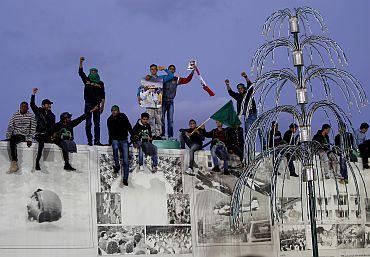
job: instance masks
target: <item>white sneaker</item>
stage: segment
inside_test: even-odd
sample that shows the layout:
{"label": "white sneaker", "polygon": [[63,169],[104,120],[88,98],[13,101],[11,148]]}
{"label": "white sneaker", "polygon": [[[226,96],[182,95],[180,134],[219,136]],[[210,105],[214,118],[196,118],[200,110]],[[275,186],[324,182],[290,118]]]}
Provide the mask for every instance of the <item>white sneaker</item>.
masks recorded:
{"label": "white sneaker", "polygon": [[144,171],[144,166],[142,165],[139,166],[139,171]]}
{"label": "white sneaker", "polygon": [[175,141],[177,141],[177,138],[173,137],[169,137],[168,140]]}
{"label": "white sneaker", "polygon": [[192,168],[188,168],[185,172],[187,174],[191,176],[194,176],[195,174],[195,173]]}

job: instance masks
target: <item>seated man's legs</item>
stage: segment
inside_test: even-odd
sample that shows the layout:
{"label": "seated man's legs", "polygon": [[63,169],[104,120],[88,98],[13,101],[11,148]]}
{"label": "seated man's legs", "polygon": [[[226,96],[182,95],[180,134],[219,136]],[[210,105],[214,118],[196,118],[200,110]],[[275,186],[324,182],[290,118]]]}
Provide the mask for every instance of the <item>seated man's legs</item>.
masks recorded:
{"label": "seated man's legs", "polygon": [[219,145],[216,150],[217,154],[218,152],[220,157],[221,156],[223,157],[222,159],[224,163],[223,164],[223,168],[225,173],[229,172],[228,171],[228,165],[229,157],[228,152],[225,146],[221,145]]}
{"label": "seated man's legs", "polygon": [[11,165],[9,169],[9,172],[14,172],[18,171],[19,168],[17,163],[18,159],[17,152],[17,144],[18,144],[25,141],[25,137],[21,135],[12,135],[10,139],[10,143],[11,161]]}
{"label": "seated man's legs", "polygon": [[180,141],[181,149],[185,149],[186,144],[189,148],[190,148],[192,144],[191,143],[190,139],[185,135],[186,134],[182,132],[180,135]]}
{"label": "seated man's legs", "polygon": [[68,151],[65,146],[65,145],[61,143],[63,142],[60,140],[56,142],[56,146],[57,145],[61,148],[63,156],[64,162],[65,162],[64,169],[67,170],[76,170],[70,165],[69,160],[69,155]]}
{"label": "seated man's legs", "polygon": [[216,145],[212,146],[211,151],[211,156],[213,161],[214,167],[212,170],[213,171],[220,171],[219,169],[219,165],[218,167],[219,163],[218,158],[216,153],[217,149],[217,147],[219,146]]}
{"label": "seated man's legs", "polygon": [[368,168],[368,159],[370,155],[370,140],[368,140],[358,146],[359,147],[360,155],[361,153],[362,163],[364,168]]}
{"label": "seated man's legs", "polygon": [[139,147],[138,148],[139,153],[138,151],[139,165],[139,166],[143,166],[144,162],[144,154],[142,148],[142,143],[140,140],[138,143]]}
{"label": "seated man's legs", "polygon": [[321,163],[322,173],[324,174],[325,178],[329,179],[330,177],[330,170],[329,159],[327,154],[326,151],[322,150],[321,150],[318,152]]}
{"label": "seated man's legs", "polygon": [[192,169],[193,169],[194,165],[194,155],[196,151],[201,150],[201,146],[197,144],[193,144],[190,148],[189,153],[189,168]]}

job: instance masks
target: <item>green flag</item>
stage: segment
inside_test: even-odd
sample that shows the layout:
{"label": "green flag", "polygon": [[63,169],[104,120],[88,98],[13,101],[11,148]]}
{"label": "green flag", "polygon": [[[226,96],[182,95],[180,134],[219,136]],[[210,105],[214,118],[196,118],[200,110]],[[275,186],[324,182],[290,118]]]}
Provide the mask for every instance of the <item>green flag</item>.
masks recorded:
{"label": "green flag", "polygon": [[210,117],[212,119],[220,122],[230,127],[233,127],[241,125],[240,119],[238,117],[236,112],[235,112],[233,104],[231,100],[226,104]]}

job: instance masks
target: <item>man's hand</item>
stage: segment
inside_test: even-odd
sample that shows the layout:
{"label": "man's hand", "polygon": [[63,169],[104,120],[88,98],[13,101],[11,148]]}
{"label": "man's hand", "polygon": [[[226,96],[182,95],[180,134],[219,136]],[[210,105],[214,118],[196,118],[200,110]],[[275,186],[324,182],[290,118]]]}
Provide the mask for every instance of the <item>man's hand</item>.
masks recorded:
{"label": "man's hand", "polygon": [[230,86],[230,82],[229,79],[225,79],[225,85],[229,87]]}
{"label": "man's hand", "polygon": [[165,70],[165,66],[158,66],[158,70],[160,71]]}
{"label": "man's hand", "polygon": [[246,72],[244,70],[241,74],[241,76],[247,79],[248,77]]}
{"label": "man's hand", "polygon": [[185,135],[188,137],[192,136],[191,135],[191,133],[187,132],[185,132]]}
{"label": "man's hand", "polygon": [[89,111],[92,113],[99,110],[99,105],[96,106],[92,109]]}
{"label": "man's hand", "polygon": [[146,75],[145,79],[147,80],[145,81],[150,81],[151,77],[150,75]]}
{"label": "man's hand", "polygon": [[27,146],[30,147],[32,146],[32,141],[27,141]]}
{"label": "man's hand", "polygon": [[85,57],[81,56],[80,59],[80,63],[83,63],[85,59]]}
{"label": "man's hand", "polygon": [[32,91],[33,96],[34,95],[38,92],[38,88],[33,88]]}

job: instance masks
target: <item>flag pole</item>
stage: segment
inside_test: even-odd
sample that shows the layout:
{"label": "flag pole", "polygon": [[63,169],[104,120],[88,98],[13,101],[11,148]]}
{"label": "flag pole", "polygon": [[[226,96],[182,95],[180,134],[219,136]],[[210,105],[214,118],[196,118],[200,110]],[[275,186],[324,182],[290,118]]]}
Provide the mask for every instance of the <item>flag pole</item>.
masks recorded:
{"label": "flag pole", "polygon": [[197,125],[196,129],[195,129],[189,134],[192,135],[195,131],[196,130],[198,129],[207,123],[211,118],[210,117],[208,118],[202,123],[198,126]]}

